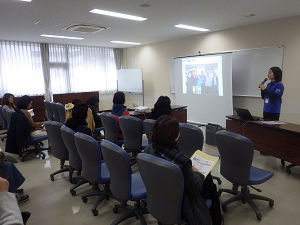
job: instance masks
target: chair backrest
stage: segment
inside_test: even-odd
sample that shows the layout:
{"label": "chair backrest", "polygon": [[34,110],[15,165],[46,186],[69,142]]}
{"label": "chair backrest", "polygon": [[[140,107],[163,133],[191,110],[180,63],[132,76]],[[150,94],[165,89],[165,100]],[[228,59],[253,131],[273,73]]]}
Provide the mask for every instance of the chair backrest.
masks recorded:
{"label": "chair backrest", "polygon": [[56,103],[54,102],[50,102],[50,104],[53,114],[53,121],[55,121],[60,122],[59,117],[59,115],[57,110]]}
{"label": "chair backrest", "polygon": [[100,146],[96,140],[90,136],[82,133],[77,132],[74,136],[75,138],[75,144],[80,157],[82,161],[82,169],[83,173],[82,174],[85,179],[94,184],[94,183],[98,183],[100,181],[101,167],[101,153]]}
{"label": "chair backrest", "polygon": [[151,138],[154,122],[155,124],[155,120],[151,119],[145,119],[143,122],[143,124],[144,130],[148,139],[148,143],[150,144],[151,142]]}
{"label": "chair backrest", "polygon": [[148,154],[144,153],[140,153],[137,157],[137,161],[139,170],[142,178],[147,190],[147,207],[150,213],[159,221],[164,224],[181,224],[181,218],[182,200],[184,188],[184,180],[181,169],[173,163],[158,157]]}
{"label": "chair backrest", "polygon": [[2,128],[3,129],[7,129],[7,121],[5,116],[4,115],[3,108],[2,110],[2,105],[0,105],[0,117]]}
{"label": "chair backrest", "polygon": [[203,134],[202,130],[198,127],[190,124],[185,123],[181,123],[179,124],[180,136],[178,142],[178,148],[185,156],[189,158],[193,155],[196,150],[202,150],[203,146],[203,140],[204,142]]}
{"label": "chair backrest", "polygon": [[55,157],[61,160],[68,160],[69,156],[69,154],[66,148],[61,135],[60,129],[63,124],[59,122],[55,121],[46,121],[45,124],[46,132],[47,130],[49,144],[51,145],[51,154]]}
{"label": "chair backrest", "polygon": [[110,175],[110,188],[114,196],[119,200],[126,200],[130,199],[131,195],[131,172],[132,174],[129,157],[126,152],[122,148],[115,144],[104,139],[101,143],[102,154],[109,171]]}
{"label": "chair backrest", "polygon": [[61,135],[62,138],[66,148],[67,148],[69,155],[69,163],[71,167],[77,170],[81,170],[81,160],[76,147],[75,143],[75,139],[74,137],[75,131],[69,128],[64,125],[62,125],[60,129]]}
{"label": "chair backrest", "polygon": [[100,119],[101,117],[102,124],[104,128],[105,140],[107,140],[114,143],[117,143],[118,137],[118,132],[117,121],[115,117],[110,113],[109,113],[104,112],[100,114]]}
{"label": "chair backrest", "polygon": [[130,116],[123,116],[119,117],[119,124],[123,135],[124,145],[125,149],[138,151],[142,150],[142,142],[143,128],[143,124],[142,120],[136,117]]}
{"label": "chair backrest", "polygon": [[10,126],[12,115],[14,112],[14,110],[11,110],[9,109],[5,111],[7,116],[7,123],[8,129]]}
{"label": "chair backrest", "polygon": [[49,101],[45,100],[44,99],[44,103],[47,119],[48,120],[53,120],[53,116],[54,117],[52,109],[51,104]]}
{"label": "chair backrest", "polygon": [[56,106],[59,118],[59,122],[64,123],[65,123],[66,117],[66,113],[64,105],[60,103],[56,103]]}
{"label": "chair backrest", "polygon": [[228,180],[233,183],[238,184],[248,184],[249,176],[253,158],[254,150],[254,146],[253,142],[249,139],[241,135],[235,133],[221,130],[216,133],[217,146],[220,154],[221,159],[220,164],[220,173]]}

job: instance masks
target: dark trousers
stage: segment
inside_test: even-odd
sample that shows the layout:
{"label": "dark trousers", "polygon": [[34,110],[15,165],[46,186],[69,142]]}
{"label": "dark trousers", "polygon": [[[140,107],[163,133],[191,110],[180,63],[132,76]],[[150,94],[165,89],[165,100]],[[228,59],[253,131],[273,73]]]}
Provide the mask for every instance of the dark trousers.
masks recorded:
{"label": "dark trousers", "polygon": [[280,116],[280,113],[273,113],[265,112],[264,110],[263,114],[263,118],[266,120],[278,121]]}
{"label": "dark trousers", "polygon": [[212,222],[212,225],[220,225],[222,222],[222,216],[220,206],[219,195],[218,195],[216,186],[213,182],[213,180],[211,174],[208,174],[204,181],[203,186],[201,193],[203,199],[210,199],[212,202],[212,204],[209,210]]}

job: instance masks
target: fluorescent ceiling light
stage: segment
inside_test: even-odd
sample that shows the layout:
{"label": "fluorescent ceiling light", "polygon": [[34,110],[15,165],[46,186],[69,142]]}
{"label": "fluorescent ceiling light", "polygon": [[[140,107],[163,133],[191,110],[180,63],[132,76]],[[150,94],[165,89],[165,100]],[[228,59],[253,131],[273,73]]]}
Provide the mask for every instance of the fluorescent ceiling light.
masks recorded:
{"label": "fluorescent ceiling light", "polygon": [[85,38],[76,37],[66,36],[64,36],[50,35],[46,34],[42,34],[39,36],[45,37],[56,38],[67,39],[82,40]]}
{"label": "fluorescent ceiling light", "polygon": [[182,24],[179,24],[175,25],[175,27],[180,28],[199,31],[205,32],[210,30],[209,29],[197,27],[186,25]]}
{"label": "fluorescent ceiling light", "polygon": [[27,2],[31,2],[33,0],[18,0],[20,1]]}
{"label": "fluorescent ceiling light", "polygon": [[115,17],[126,19],[132,20],[141,21],[147,20],[147,18],[140,17],[131,15],[125,14],[115,12],[107,11],[98,9],[94,9],[89,12],[94,13],[104,15]]}
{"label": "fluorescent ceiling light", "polygon": [[141,43],[132,42],[118,41],[109,41],[112,43],[124,44],[133,45],[140,45]]}

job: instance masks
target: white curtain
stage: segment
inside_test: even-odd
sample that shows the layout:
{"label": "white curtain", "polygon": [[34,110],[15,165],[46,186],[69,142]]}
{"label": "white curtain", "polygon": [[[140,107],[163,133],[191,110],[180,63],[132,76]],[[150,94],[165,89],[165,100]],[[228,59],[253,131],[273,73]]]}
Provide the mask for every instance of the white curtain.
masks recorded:
{"label": "white curtain", "polygon": [[41,53],[40,44],[36,43],[23,42],[5,41],[0,41],[0,94],[2,97],[4,93],[8,92],[14,94],[15,96],[28,95],[43,95],[45,91],[43,74]]}
{"label": "white curtain", "polygon": [[51,85],[51,92],[54,93],[79,92],[88,91],[99,91],[103,93],[111,92],[117,90],[117,74],[113,48],[88,47],[84,46],[75,46],[65,45],[49,44],[50,74],[50,83],[56,85]]}

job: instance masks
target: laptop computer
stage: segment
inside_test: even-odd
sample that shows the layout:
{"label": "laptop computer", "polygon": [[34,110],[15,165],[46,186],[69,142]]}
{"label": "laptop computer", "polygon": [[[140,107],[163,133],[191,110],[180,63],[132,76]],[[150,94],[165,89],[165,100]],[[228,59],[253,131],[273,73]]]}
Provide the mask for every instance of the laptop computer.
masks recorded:
{"label": "laptop computer", "polygon": [[253,121],[258,121],[263,119],[261,118],[256,116],[252,116],[250,112],[248,111],[250,110],[239,108],[234,108],[240,118],[243,119]]}

